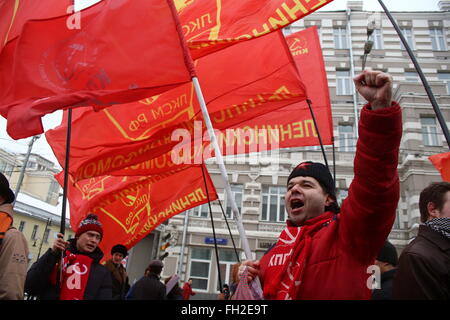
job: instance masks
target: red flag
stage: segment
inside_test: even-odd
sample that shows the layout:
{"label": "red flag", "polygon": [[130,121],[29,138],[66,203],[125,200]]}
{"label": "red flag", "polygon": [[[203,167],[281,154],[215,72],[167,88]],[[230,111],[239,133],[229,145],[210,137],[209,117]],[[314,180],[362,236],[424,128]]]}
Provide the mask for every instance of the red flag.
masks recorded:
{"label": "red flag", "polygon": [[61,16],[73,12],[73,0],[56,0],[34,1],[6,0],[0,0],[0,53],[5,44],[19,36],[24,25],[28,21],[32,19],[46,19]]}
{"label": "red flag", "polygon": [[[219,128],[222,122],[227,123],[227,131],[217,132],[219,144],[223,155],[230,155],[292,147],[311,146],[319,145],[318,133],[316,129],[307,103],[303,101],[298,103],[274,110],[256,117],[231,125],[226,119],[228,113],[224,110],[210,117],[215,128]],[[287,39],[290,49],[307,90],[309,99],[313,102],[312,107],[321,136],[323,144],[332,144],[333,132],[332,116],[328,85],[319,37],[317,31],[317,27],[313,27],[291,34]],[[121,175],[138,175],[147,169],[157,172],[163,168],[173,168],[179,166],[173,163],[171,152],[154,159],[150,159],[141,163],[113,173]],[[189,145],[182,151],[186,151],[188,155],[183,164],[194,163],[199,163],[203,160],[214,155],[210,141],[194,141],[193,146]],[[205,136],[205,128],[201,127],[199,136]],[[135,125],[137,127],[145,120],[141,117],[140,121],[136,120]],[[61,142],[64,137],[61,132]]]}
{"label": "red flag", "polygon": [[[189,84],[158,96],[125,106],[107,108],[98,113],[88,110],[75,110],[72,128],[71,165],[69,172],[78,180],[107,174],[167,154],[179,141],[172,138],[172,133],[177,129],[186,128],[195,140],[195,120],[202,120],[201,112],[191,84]],[[305,90],[300,80],[291,55],[281,31],[249,41],[240,43],[202,58],[198,60],[197,70],[212,121],[216,129],[223,130],[268,112],[305,99]],[[62,126],[47,132],[47,138],[61,164],[63,164],[65,151],[65,120]],[[204,127],[199,134],[203,136]]]}
{"label": "red flag", "polygon": [[446,152],[448,153],[443,153],[430,156],[429,159],[437,170],[439,171],[441,175],[443,180],[446,181],[450,182],[450,152]]}
{"label": "red flag", "polygon": [[185,37],[191,50],[192,56],[196,58],[223,48],[238,41],[248,40],[280,29],[330,3],[333,0],[248,0],[244,1],[226,0],[175,0],[175,4],[179,13]]}
{"label": "red flag", "polygon": [[[108,258],[111,247],[119,243],[123,244],[129,249],[150,233],[160,224],[175,215],[194,207],[208,202],[208,194],[211,202],[217,199],[217,194],[208,172],[204,166],[205,180],[202,172],[202,166],[192,166],[184,170],[172,171],[160,175],[132,177],[120,177],[106,176],[80,181],[76,183],[69,183],[68,197],[70,205],[70,218],[72,229],[76,230],[80,222],[90,212],[97,214],[103,226],[104,234],[100,247],[105,254],[104,260]],[[60,184],[63,185],[63,172],[55,176]],[[208,193],[206,191],[205,181],[206,180]]]}
{"label": "red flag", "polygon": [[0,114],[8,119],[8,134],[15,139],[22,138],[43,132],[40,117],[48,113],[71,106],[104,106],[135,101],[167,90],[190,81],[193,71],[190,58],[181,40],[172,2],[156,0],[106,0],[81,11],[80,29],[68,29],[67,23],[68,16],[44,20],[30,21],[24,24],[20,37],[8,43],[0,58],[1,67],[0,82],[3,90],[0,96]]}

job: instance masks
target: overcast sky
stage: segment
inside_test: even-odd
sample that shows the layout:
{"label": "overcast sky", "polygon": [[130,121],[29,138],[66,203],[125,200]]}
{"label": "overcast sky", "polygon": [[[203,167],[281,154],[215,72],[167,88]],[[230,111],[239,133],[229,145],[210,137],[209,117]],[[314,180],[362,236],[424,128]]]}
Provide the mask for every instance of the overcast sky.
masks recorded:
{"label": "overcast sky", "polygon": [[[384,3],[390,11],[438,11],[439,9],[438,4],[439,0],[383,0]],[[25,153],[27,150],[29,138],[16,141],[11,139],[6,132],[6,120],[0,116],[0,143],[1,147],[13,152],[20,152]],[[46,141],[44,134],[35,142],[32,152],[37,153],[54,162],[57,163],[56,159]],[[51,129],[59,124],[63,113],[59,111],[45,117],[43,122],[45,130]],[[321,10],[345,10],[346,8],[347,0],[334,0],[333,2],[325,6]],[[363,9],[370,11],[383,11],[377,0],[364,0]],[[98,0],[76,0],[76,5],[89,5],[98,2]]]}

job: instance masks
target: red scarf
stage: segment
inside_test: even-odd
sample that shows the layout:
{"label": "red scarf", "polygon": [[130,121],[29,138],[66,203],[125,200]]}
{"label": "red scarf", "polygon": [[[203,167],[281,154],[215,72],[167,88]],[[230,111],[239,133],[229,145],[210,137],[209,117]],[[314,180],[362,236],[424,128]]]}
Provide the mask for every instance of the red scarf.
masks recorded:
{"label": "red scarf", "polygon": [[286,239],[292,239],[292,235],[296,234],[295,242],[291,245],[291,249],[283,265],[274,270],[273,276],[268,279],[268,283],[264,287],[264,297],[267,299],[298,299],[303,278],[305,267],[308,261],[310,255],[312,238],[317,231],[332,221],[334,214],[331,212],[327,212],[317,217],[308,220],[300,227],[296,227],[288,226],[281,234],[277,245],[286,244]]}
{"label": "red scarf", "polygon": [[[66,249],[66,254],[63,260],[62,283],[60,291],[60,300],[83,300],[91,266],[93,259],[86,255],[80,254],[74,254],[67,250]],[[51,278],[53,282],[53,285],[56,285],[56,280],[59,276],[59,264],[57,264],[54,269]]]}

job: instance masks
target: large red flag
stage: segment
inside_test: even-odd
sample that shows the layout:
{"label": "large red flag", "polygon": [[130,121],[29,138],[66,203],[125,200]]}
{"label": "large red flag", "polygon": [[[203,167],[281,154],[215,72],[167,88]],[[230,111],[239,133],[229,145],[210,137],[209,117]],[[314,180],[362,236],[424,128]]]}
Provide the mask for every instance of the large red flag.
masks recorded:
{"label": "large red flag", "polygon": [[443,180],[446,181],[450,182],[450,152],[446,152],[448,153],[443,153],[430,156],[429,159],[437,170],[439,171],[441,175]]}
{"label": "large red flag", "polygon": [[0,83],[2,90],[0,94],[0,114],[8,120],[8,134],[15,139],[22,138],[43,132],[40,117],[48,113],[71,106],[105,106],[135,101],[167,90],[188,82],[194,74],[190,58],[179,31],[180,27],[176,20],[176,13],[171,0],[105,0],[81,12],[80,28],[71,29],[67,27],[67,16],[44,20],[35,20],[25,23],[20,36],[6,45],[0,57]]}
{"label": "large red flag", "polygon": [[46,19],[61,16],[73,12],[73,0],[52,0],[38,1],[4,0],[0,0],[0,53],[6,44],[6,43],[14,39],[19,36],[24,25],[28,21],[32,19]]}
{"label": "large red flag", "polygon": [[[78,180],[102,175],[167,154],[174,146],[178,144],[178,140],[170,138],[175,130],[185,128],[195,135],[194,119],[201,120],[202,116],[191,83],[158,96],[136,102],[125,108],[121,106],[110,107],[97,113],[89,110],[75,109],[72,129],[71,164],[69,172]],[[198,60],[197,70],[209,111],[215,128],[222,130],[268,112],[305,99],[305,90],[300,80],[291,55],[281,31],[249,41],[240,43],[202,58]],[[61,164],[64,160],[65,148],[65,120],[62,126],[47,132],[47,139]]]}
{"label": "large red flag", "polygon": [[[117,244],[124,244],[127,248],[131,248],[163,222],[177,214],[202,204],[208,202],[208,193],[210,202],[217,199],[217,194],[208,172],[204,166],[191,166],[183,170],[169,171],[163,174],[150,176],[122,177],[105,176],[69,183],[68,196],[70,207],[70,220],[72,229],[76,230],[80,222],[90,212],[97,214],[104,228],[104,234],[100,247],[107,258],[112,247]],[[63,171],[55,177],[63,185]]]}
{"label": "large red flag", "polygon": [[[216,133],[223,155],[230,155],[292,147],[313,146],[319,145],[318,133],[315,127],[310,110],[306,102],[302,101],[235,124],[227,126],[227,130]],[[332,116],[328,85],[319,37],[317,31],[317,27],[312,27],[290,35],[287,39],[297,67],[308,92],[308,97],[312,102],[312,106],[322,141],[325,145],[332,144],[333,132]],[[181,151],[185,154],[176,155],[175,159],[180,158],[184,160],[182,164],[174,164],[172,152],[165,154],[155,159],[149,159],[141,163],[113,173],[120,175],[138,175],[147,170],[154,172],[159,172],[165,168],[174,168],[191,163],[200,163],[205,159],[214,155],[211,144],[207,139],[200,142],[194,141],[193,145],[175,147],[172,151],[176,152]],[[210,117],[215,128],[220,126],[222,122],[228,123],[227,118],[227,111],[223,110]],[[145,120],[142,116],[133,123],[135,127],[139,127]],[[197,136],[205,137],[205,128],[201,127]],[[65,137],[61,134],[61,141]]]}
{"label": "large red flag", "polygon": [[[289,35],[286,39],[302,79],[307,88],[308,98],[312,103],[312,108],[317,121],[318,129],[320,132],[323,144],[327,145],[332,144],[333,136],[333,126],[331,106],[328,83],[322,51],[316,25],[304,30]],[[311,119],[311,115],[306,102],[304,101],[297,104],[298,109],[297,114],[300,119]],[[320,145],[319,141],[317,137],[310,139],[304,139],[294,142],[288,146],[305,146]]]}
{"label": "large red flag", "polygon": [[179,13],[185,37],[191,50],[192,56],[196,58],[220,49],[236,42],[251,39],[280,29],[330,3],[333,0],[248,0],[244,1],[226,0],[175,0],[175,4]]}

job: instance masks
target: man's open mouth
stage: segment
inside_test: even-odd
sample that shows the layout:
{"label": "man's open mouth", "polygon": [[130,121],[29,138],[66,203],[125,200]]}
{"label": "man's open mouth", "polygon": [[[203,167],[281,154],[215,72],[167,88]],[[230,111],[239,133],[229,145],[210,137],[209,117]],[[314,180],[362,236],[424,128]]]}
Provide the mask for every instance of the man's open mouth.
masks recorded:
{"label": "man's open mouth", "polygon": [[291,201],[291,208],[295,210],[296,209],[298,209],[304,206],[304,205],[303,201],[302,201],[298,199],[294,199],[292,200]]}

